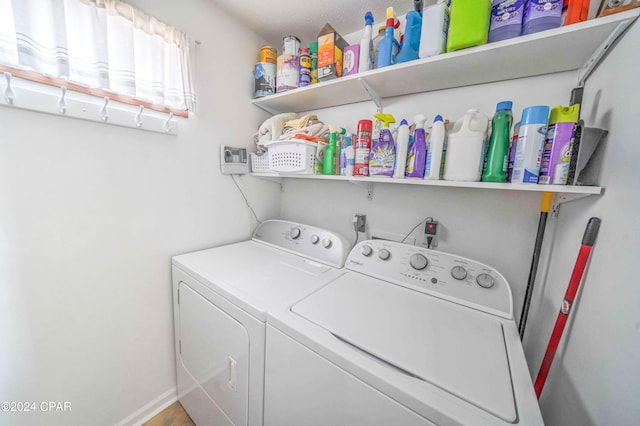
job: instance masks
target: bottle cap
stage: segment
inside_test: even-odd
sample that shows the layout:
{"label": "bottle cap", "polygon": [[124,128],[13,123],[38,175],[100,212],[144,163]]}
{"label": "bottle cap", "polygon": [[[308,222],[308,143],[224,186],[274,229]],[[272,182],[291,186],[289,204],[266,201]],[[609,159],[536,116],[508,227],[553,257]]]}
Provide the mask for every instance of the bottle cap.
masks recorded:
{"label": "bottle cap", "polygon": [[388,18],[386,21],[386,27],[394,27],[394,18]]}
{"label": "bottle cap", "polygon": [[438,122],[443,122],[443,120],[442,116],[438,115],[436,115],[434,119],[434,123],[440,121]]}
{"label": "bottle cap", "polygon": [[553,124],[563,122],[570,122],[577,123],[579,118],[580,104],[575,104],[567,107],[565,106],[557,106],[551,109],[549,119],[549,124]]}
{"label": "bottle cap", "polygon": [[547,124],[548,120],[549,112],[549,106],[533,106],[524,109],[522,115],[521,122],[521,126],[533,124]]}
{"label": "bottle cap", "polygon": [[307,48],[302,48],[301,51],[302,54],[309,54],[309,49]]}
{"label": "bottle cap", "polygon": [[316,41],[311,41],[309,45],[309,49],[312,55],[313,53],[317,54],[318,52],[318,42]]}
{"label": "bottle cap", "polygon": [[372,25],[374,22],[374,18],[372,12],[368,11],[365,15],[365,21],[366,25]]}
{"label": "bottle cap", "polygon": [[499,102],[496,107],[496,113],[497,111],[506,110],[511,110],[513,105],[512,101],[501,101],[503,102]]}
{"label": "bottle cap", "polygon": [[402,119],[400,123],[400,126],[404,125],[408,125],[408,121],[407,123],[406,119]]}

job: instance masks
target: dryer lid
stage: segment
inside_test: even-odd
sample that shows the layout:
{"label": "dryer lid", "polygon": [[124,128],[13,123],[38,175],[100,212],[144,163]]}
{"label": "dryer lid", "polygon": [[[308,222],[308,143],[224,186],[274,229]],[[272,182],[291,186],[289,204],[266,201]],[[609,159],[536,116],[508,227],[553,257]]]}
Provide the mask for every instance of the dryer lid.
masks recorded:
{"label": "dryer lid", "polygon": [[340,339],[412,376],[429,383],[508,422],[517,421],[517,414],[504,335],[501,322],[490,315],[377,279],[349,272],[315,292],[292,307],[293,312],[322,327]]}

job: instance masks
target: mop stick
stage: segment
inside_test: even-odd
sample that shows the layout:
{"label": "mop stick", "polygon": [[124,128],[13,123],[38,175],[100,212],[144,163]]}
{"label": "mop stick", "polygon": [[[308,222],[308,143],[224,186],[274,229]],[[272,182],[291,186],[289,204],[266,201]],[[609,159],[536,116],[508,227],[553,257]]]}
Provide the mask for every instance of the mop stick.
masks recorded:
{"label": "mop stick", "polygon": [[600,226],[600,218],[592,217],[587,224],[578,255],[562,304],[539,371],[534,386],[537,397],[539,398],[543,389],[562,335],[575,298],[581,282],[586,265]]}
{"label": "mop stick", "polygon": [[548,214],[552,203],[553,193],[548,192],[544,192],[542,198],[540,210],[540,216],[534,248],[524,300],[519,323],[519,333],[522,341],[524,337],[524,333],[531,301],[534,286],[541,252]]}

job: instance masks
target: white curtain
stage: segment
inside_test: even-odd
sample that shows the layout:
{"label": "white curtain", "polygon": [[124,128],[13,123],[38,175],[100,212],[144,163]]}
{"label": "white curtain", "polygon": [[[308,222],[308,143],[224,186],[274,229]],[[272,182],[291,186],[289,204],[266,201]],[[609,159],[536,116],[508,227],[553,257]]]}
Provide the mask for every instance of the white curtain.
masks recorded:
{"label": "white curtain", "polygon": [[118,0],[0,0],[0,63],[17,68],[29,68],[48,76],[65,78],[74,83],[107,90],[176,109],[194,111],[195,99],[189,62],[189,41],[186,35],[131,6]]}

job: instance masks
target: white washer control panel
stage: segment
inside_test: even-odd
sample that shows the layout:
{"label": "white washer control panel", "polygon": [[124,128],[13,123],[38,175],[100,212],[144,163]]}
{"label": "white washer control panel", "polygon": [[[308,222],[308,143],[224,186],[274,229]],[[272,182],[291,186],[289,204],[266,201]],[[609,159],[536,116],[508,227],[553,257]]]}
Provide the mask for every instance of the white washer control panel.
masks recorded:
{"label": "white washer control panel", "polygon": [[513,318],[512,296],[510,288],[505,278],[495,269],[481,263],[463,257],[419,247],[384,240],[371,240],[362,242],[355,246],[349,255],[345,264],[345,268],[450,301],[506,318]]}
{"label": "white washer control panel", "polygon": [[350,246],[346,239],[338,234],[325,229],[294,222],[279,220],[268,220],[260,224],[255,231],[252,239],[302,256],[331,266],[340,268],[344,266],[344,262]]}

